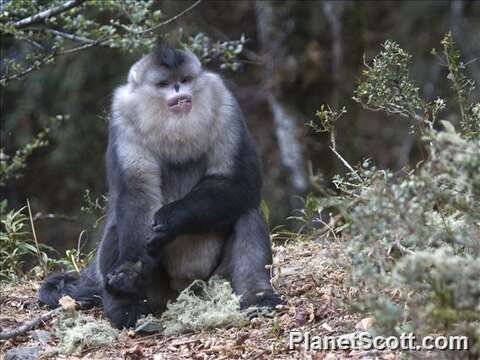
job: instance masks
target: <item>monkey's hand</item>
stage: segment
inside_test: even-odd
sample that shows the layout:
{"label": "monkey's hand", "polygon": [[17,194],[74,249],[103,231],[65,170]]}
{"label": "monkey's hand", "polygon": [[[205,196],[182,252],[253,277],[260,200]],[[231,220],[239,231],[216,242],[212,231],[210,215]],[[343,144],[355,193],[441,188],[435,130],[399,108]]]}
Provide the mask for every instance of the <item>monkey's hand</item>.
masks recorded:
{"label": "monkey's hand", "polygon": [[170,210],[168,205],[163,207],[155,213],[154,218],[153,224],[152,224],[154,233],[152,237],[147,240],[147,251],[149,255],[153,256],[157,256],[159,252],[166,244],[175,238],[178,234],[178,227],[173,220],[175,218],[174,214]]}
{"label": "monkey's hand", "polygon": [[126,261],[122,264],[106,275],[106,281],[105,285],[107,290],[111,293],[121,296],[137,296],[141,294],[145,283],[145,278],[143,275],[143,265],[141,261],[134,263]]}

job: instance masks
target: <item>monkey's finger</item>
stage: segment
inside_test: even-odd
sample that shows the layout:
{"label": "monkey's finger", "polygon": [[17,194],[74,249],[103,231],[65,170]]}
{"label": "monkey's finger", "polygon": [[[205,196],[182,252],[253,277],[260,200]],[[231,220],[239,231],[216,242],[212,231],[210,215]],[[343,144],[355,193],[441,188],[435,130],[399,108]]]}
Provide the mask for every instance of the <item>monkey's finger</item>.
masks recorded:
{"label": "monkey's finger", "polygon": [[159,231],[154,234],[154,235],[147,243],[147,245],[152,245],[160,246],[164,244],[170,237],[168,233],[164,231]]}
{"label": "monkey's finger", "polygon": [[147,252],[148,254],[153,256],[157,255],[158,252],[166,242],[167,238],[167,233],[163,232],[158,232],[153,236],[147,240],[146,244]]}
{"label": "monkey's finger", "polygon": [[153,230],[156,232],[166,232],[167,226],[164,224],[160,224],[154,223],[153,226]]}

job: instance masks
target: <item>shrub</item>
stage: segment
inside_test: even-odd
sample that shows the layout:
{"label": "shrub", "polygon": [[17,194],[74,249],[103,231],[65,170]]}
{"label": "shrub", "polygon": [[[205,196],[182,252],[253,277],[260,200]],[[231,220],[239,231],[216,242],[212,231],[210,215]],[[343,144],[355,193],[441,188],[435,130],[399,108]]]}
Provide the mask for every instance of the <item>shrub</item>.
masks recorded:
{"label": "shrub", "polygon": [[[443,40],[442,60],[448,68],[453,91],[459,110],[459,133],[449,122],[441,121],[441,131],[437,120],[446,103],[442,98],[429,103],[420,98],[419,90],[409,76],[409,64],[412,58],[394,42],[386,41],[382,51],[366,69],[353,97],[366,109],[399,115],[413,122],[427,153],[426,158],[412,170],[399,173],[377,169],[369,160],[356,167],[351,166],[337,153],[332,140],[332,149],[350,170],[345,176],[335,176],[334,182],[339,194],[322,202],[334,207],[343,219],[335,231],[341,232],[344,245],[340,259],[348,259],[344,265],[349,275],[349,285],[358,289],[357,307],[375,317],[375,330],[389,335],[411,330],[420,336],[432,333],[458,334],[470,336],[472,354],[480,353],[480,256],[480,150],[478,104],[473,102],[474,82],[466,77],[465,68],[453,43],[451,35],[447,34]],[[345,111],[339,113],[324,107],[317,114],[319,123],[309,124],[319,131],[333,131],[335,122]]]}

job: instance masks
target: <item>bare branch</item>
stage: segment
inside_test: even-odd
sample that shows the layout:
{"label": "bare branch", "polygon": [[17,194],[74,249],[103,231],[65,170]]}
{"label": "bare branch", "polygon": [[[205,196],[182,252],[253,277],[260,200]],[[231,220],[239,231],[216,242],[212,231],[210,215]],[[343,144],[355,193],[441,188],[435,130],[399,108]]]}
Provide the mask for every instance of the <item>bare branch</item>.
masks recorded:
{"label": "bare branch", "polygon": [[41,220],[62,220],[70,222],[76,222],[78,218],[60,214],[50,213],[46,213],[36,212],[38,213],[34,214],[33,219],[34,221]]}
{"label": "bare branch", "polygon": [[[10,76],[5,76],[0,79],[0,84],[5,86],[7,82],[21,78],[31,72],[52,61],[57,57],[61,55],[66,55],[82,51],[98,45],[103,45],[111,39],[111,37],[105,37],[94,40],[67,33],[52,29],[36,29],[36,30],[49,32],[77,42],[83,43],[84,45],[54,53],[40,60],[35,61],[35,63],[21,72]],[[37,22],[41,21],[51,16],[62,12],[79,5],[86,0],[69,0],[62,5],[55,7],[19,21],[14,24],[17,28],[25,27]],[[197,6],[203,0],[197,0],[196,2],[174,16],[152,27],[136,33],[140,35],[148,33],[177,20],[177,19]]]}
{"label": "bare branch", "polygon": [[94,40],[93,42],[80,46],[72,48],[60,52],[56,55],[65,55],[70,54],[81,51],[93,47],[97,45],[101,45],[111,39],[110,37],[105,37]]}
{"label": "bare branch", "polygon": [[23,38],[19,38],[19,40],[22,40],[26,42],[36,48],[40,50],[45,51],[46,50],[44,46],[34,40],[27,37],[21,37]]}
{"label": "bare branch", "polygon": [[32,233],[35,243],[37,251],[37,255],[39,262],[43,269],[46,275],[48,272],[48,267],[43,258],[39,243],[36,234],[33,217],[32,214],[30,204],[28,198],[27,199],[27,205],[28,211],[31,227]]}
{"label": "bare branch", "polygon": [[355,171],[351,165],[332,147],[329,147],[330,149],[340,160],[349,171],[354,174],[363,182],[363,179],[359,176],[357,171]]}
{"label": "bare branch", "polygon": [[18,79],[41,67],[41,66],[46,64],[54,59],[54,55],[51,55],[44,58],[45,59],[35,61],[34,64],[22,71],[11,76],[5,76],[0,79],[0,83],[1,85],[5,86],[7,82],[13,80]]}
{"label": "bare branch", "polygon": [[18,21],[13,24],[17,28],[23,28],[35,23],[41,22],[50,17],[66,11],[70,9],[79,5],[85,1],[83,0],[68,0],[63,4],[40,12],[36,14]]}
{"label": "bare branch", "polygon": [[5,76],[0,79],[0,83],[5,87],[6,83],[12,80],[18,79],[24,76],[46,64],[52,61],[57,57],[61,55],[66,55],[82,51],[97,45],[101,45],[111,38],[104,37],[85,44],[84,45],[68,49],[60,52],[54,53],[44,58],[45,59],[35,61],[34,64],[22,71],[11,76]]}
{"label": "bare branch", "polygon": [[170,23],[175,21],[186,13],[193,9],[194,8],[201,3],[202,0],[197,0],[196,2],[176,15],[152,27],[139,32],[139,34],[143,34],[154,31],[155,30]]}
{"label": "bare branch", "polygon": [[33,29],[36,31],[40,31],[49,33],[77,42],[88,44],[94,43],[96,41],[91,39],[76,35],[64,32],[59,31],[54,29],[47,28],[43,29],[39,28],[37,29]]}
{"label": "bare branch", "polygon": [[63,308],[59,307],[33,319],[24,323],[20,326],[16,328],[10,330],[0,331],[0,340],[5,340],[22,334],[39,326],[48,320],[55,316],[63,310]]}
{"label": "bare branch", "polygon": [[57,57],[61,55],[66,55],[82,51],[95,46],[100,45],[109,40],[109,38],[100,38],[84,45],[65,50],[60,52],[54,53],[40,60],[36,60],[33,64],[21,72],[15,74],[11,76],[5,76],[0,79],[0,84],[4,86],[10,81],[21,78],[33,71],[38,69],[42,66],[52,61]]}

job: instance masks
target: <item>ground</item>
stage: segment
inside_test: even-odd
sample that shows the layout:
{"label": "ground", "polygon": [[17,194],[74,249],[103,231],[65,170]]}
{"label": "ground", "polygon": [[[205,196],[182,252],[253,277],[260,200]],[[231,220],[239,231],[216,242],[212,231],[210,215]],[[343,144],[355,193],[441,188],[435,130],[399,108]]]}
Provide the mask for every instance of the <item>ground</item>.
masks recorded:
{"label": "ground", "polygon": [[[240,359],[397,359],[395,354],[384,352],[380,353],[350,350],[344,351],[307,351],[303,346],[292,350],[288,349],[289,332],[293,330],[309,332],[311,336],[335,336],[349,334],[360,331],[369,326],[369,320],[349,311],[348,301],[355,293],[343,284],[344,273],[330,259],[329,254],[332,246],[339,246],[337,242],[300,241],[274,246],[275,259],[272,271],[274,287],[286,302],[272,317],[259,317],[252,319],[246,326],[211,330],[171,337],[159,334],[143,336],[132,332],[126,334],[122,341],[98,348],[88,348],[73,356],[60,355],[51,352],[57,344],[57,340],[52,336],[42,342],[40,335],[45,332],[31,331],[6,341],[0,341],[0,354],[4,354],[9,350],[31,345],[41,348],[41,352],[48,351],[40,358],[79,359]],[[39,286],[37,282],[32,281],[17,285],[4,285],[1,290],[1,304],[0,327],[3,330],[18,326],[23,322],[48,311],[37,304],[36,291]],[[49,331],[57,319],[53,318],[37,329]],[[101,318],[101,310],[93,309],[88,312]]]}

